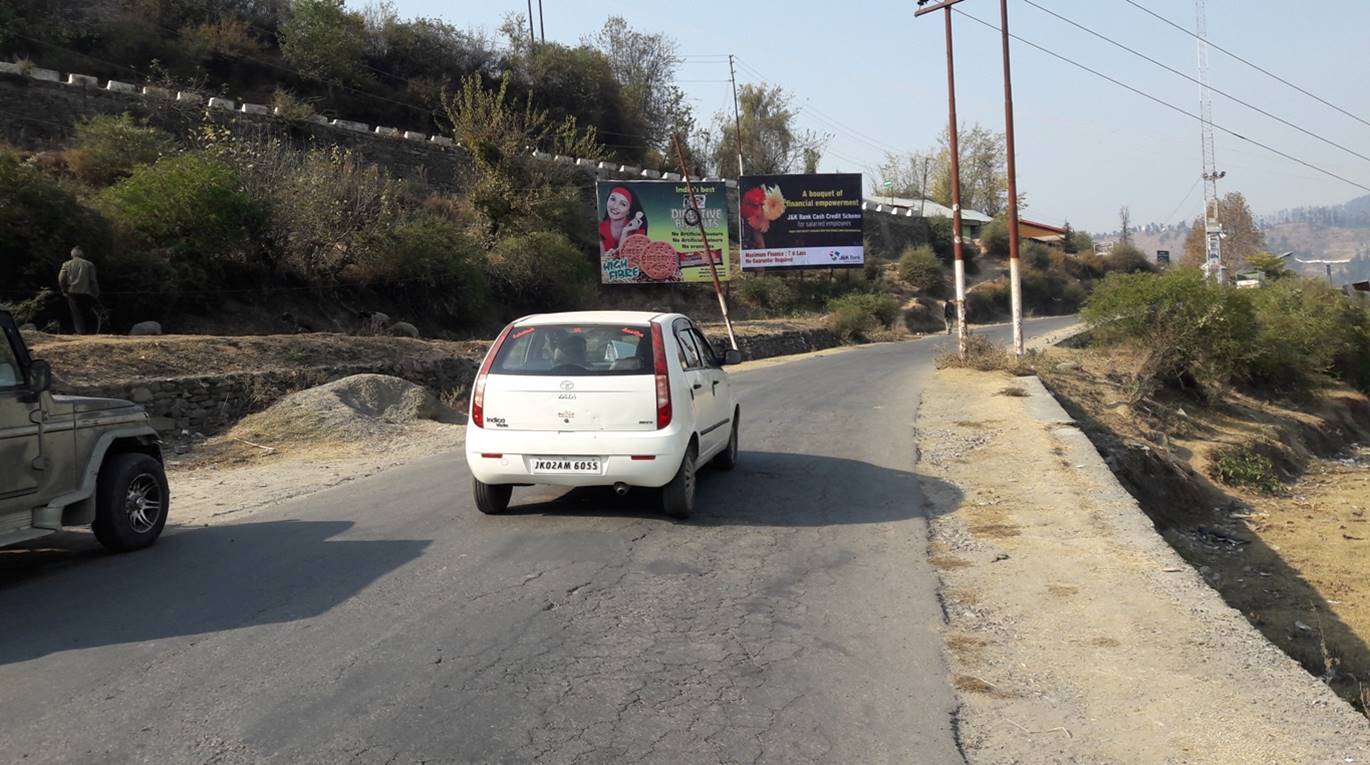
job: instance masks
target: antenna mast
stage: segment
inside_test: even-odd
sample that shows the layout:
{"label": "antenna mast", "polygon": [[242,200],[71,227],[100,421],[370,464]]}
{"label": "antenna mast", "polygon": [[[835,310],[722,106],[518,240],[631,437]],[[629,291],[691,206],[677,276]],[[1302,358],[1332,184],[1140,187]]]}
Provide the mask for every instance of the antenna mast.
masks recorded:
{"label": "antenna mast", "polygon": [[1216,170],[1208,53],[1205,0],[1195,0],[1197,24],[1198,52],[1198,63],[1201,85],[1201,110],[1203,176],[1205,192],[1205,209],[1204,216],[1206,251],[1204,270],[1207,275],[1219,281],[1223,281],[1221,258],[1222,227],[1219,219],[1217,181],[1227,174]]}

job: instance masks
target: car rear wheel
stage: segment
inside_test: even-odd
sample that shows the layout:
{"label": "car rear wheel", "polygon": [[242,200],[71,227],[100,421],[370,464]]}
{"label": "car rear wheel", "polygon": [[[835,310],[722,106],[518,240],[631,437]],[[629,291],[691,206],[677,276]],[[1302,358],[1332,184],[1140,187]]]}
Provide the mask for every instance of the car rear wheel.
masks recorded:
{"label": "car rear wheel", "polygon": [[139,453],[126,453],[113,456],[106,460],[98,473],[96,493],[96,513],[92,529],[98,541],[111,552],[127,552],[150,546],[160,535],[166,522],[169,505],[169,488],[162,463],[150,455]]}
{"label": "car rear wheel", "polygon": [[696,480],[696,449],[692,444],[688,449],[674,478],[661,489],[661,503],[663,513],[671,518],[680,519],[688,518],[694,509]]}
{"label": "car rear wheel", "polygon": [[512,485],[504,484],[486,484],[477,479],[473,479],[473,490],[475,502],[478,510],[484,514],[501,514],[507,511],[512,495]]}
{"label": "car rear wheel", "polygon": [[732,423],[730,437],[727,447],[714,458],[714,465],[718,468],[724,470],[732,470],[738,464],[739,448],[739,436],[740,412],[735,410]]}

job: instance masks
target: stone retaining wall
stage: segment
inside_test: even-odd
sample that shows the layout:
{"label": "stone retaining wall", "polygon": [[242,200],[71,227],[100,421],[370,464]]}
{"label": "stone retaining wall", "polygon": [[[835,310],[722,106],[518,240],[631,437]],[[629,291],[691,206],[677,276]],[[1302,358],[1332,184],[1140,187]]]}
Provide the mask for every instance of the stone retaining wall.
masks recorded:
{"label": "stone retaining wall", "polygon": [[[424,386],[439,396],[454,391],[464,395],[470,388],[484,351],[469,355],[398,364],[387,361],[371,364],[356,364],[156,379],[130,380],[111,385],[73,386],[57,381],[55,388],[60,393],[118,398],[134,401],[147,409],[158,432],[169,437],[185,434],[209,435],[227,429],[243,416],[266,408],[288,394],[355,374],[373,373],[396,376]],[[841,339],[824,328],[741,335],[737,340],[745,361],[814,351],[843,345]],[[709,335],[717,348],[727,348],[726,335],[721,327],[709,327]]]}

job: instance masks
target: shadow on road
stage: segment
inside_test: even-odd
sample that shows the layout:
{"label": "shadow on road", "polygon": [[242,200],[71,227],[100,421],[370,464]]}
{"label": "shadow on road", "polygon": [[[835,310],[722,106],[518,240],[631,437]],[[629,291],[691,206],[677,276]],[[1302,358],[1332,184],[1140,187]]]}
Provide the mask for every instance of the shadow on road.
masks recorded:
{"label": "shadow on road", "polygon": [[[959,490],[948,484],[907,471],[882,467],[859,461],[832,457],[770,452],[743,451],[737,468],[731,472],[708,468],[700,470],[695,514],[687,523],[704,526],[745,526],[812,527],[889,522],[927,515],[921,483],[959,498]],[[543,514],[661,518],[655,490],[637,489],[620,498],[606,488],[570,490],[553,500],[520,504],[517,490],[510,515]]]}
{"label": "shadow on road", "polygon": [[352,527],[352,522],[279,521],[206,527],[168,535],[150,549],[123,555],[106,555],[88,534],[66,534],[45,539],[30,549],[19,548],[0,553],[0,613],[6,614],[6,627],[0,630],[0,666],[60,651],[184,636],[303,619],[322,614],[357,594],[369,584],[421,555],[430,542],[413,540],[331,540]]}

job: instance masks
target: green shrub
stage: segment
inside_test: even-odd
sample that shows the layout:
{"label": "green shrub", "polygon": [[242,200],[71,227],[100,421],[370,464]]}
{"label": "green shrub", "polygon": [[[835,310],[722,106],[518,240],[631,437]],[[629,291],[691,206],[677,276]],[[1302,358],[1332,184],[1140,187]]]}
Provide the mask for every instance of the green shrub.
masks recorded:
{"label": "green shrub", "polygon": [[534,232],[511,236],[499,241],[490,252],[487,263],[487,274],[492,290],[507,305],[520,309],[529,308],[545,311],[577,308],[586,300],[594,285],[596,274],[588,259],[561,234],[549,232]]}
{"label": "green shrub", "polygon": [[898,264],[898,271],[900,278],[916,290],[924,291],[933,296],[943,296],[946,291],[946,276],[942,266],[931,247],[925,246],[916,248],[906,248],[900,258]]}
{"label": "green shrub", "polygon": [[347,275],[364,286],[371,286],[399,299],[422,305],[432,316],[459,322],[479,319],[487,301],[486,278],[478,245],[459,226],[432,213],[421,213],[401,222],[387,233],[372,253],[349,270]]}
{"label": "green shrub", "polygon": [[829,318],[829,326],[838,335],[849,340],[864,340],[870,332],[880,327],[891,327],[901,314],[898,302],[892,295],[881,293],[852,293],[831,300],[828,304]]}
{"label": "green shrub", "polygon": [[1278,280],[1295,274],[1288,267],[1284,259],[1277,255],[1267,252],[1257,252],[1246,257],[1243,271],[1257,271],[1263,273],[1267,280]]}
{"label": "green shrub", "polygon": [[1050,268],[1052,263],[1052,249],[1041,243],[1036,241],[1029,241],[1022,244],[1021,256],[1026,266],[1040,270],[1046,270]]}
{"label": "green shrub", "polygon": [[1010,234],[1008,222],[1002,217],[996,217],[983,227],[980,233],[979,240],[988,255],[993,257],[1006,258],[1010,256],[1010,244],[1009,240]]}
{"label": "green shrub", "polygon": [[265,228],[266,214],[241,188],[241,180],[229,166],[201,154],[191,153],[161,159],[155,165],[136,167],[130,176],[101,193],[99,203],[109,217],[117,222],[129,246],[159,256],[173,268],[176,285],[185,290],[221,287],[257,264],[253,261],[258,237]]}
{"label": "green shrub", "polygon": [[1250,363],[1250,377],[1256,382],[1282,388],[1303,388],[1317,375],[1333,371],[1338,359],[1348,358],[1363,341],[1358,332],[1357,314],[1365,313],[1349,303],[1341,293],[1319,280],[1297,277],[1268,282],[1263,288],[1250,291],[1256,318],[1257,332],[1253,358]]}
{"label": "green shrub", "polygon": [[110,225],[99,213],[82,205],[76,197],[34,168],[21,164],[14,155],[0,151],[0,276],[0,299],[22,300],[47,287],[55,287],[57,273],[71,248],[79,244],[93,260],[100,262],[110,253],[112,237]]}
{"label": "green shrub", "polygon": [[1137,376],[1144,387],[1155,381],[1194,383],[1210,388],[1226,385],[1248,368],[1257,329],[1248,292],[1224,288],[1205,280],[1196,270],[1177,270],[1164,273],[1110,274],[1095,289],[1081,314],[1097,342],[1134,344],[1145,355]]}
{"label": "green shrub", "polygon": [[966,292],[966,313],[968,322],[984,323],[991,322],[1009,315],[1011,308],[1010,286],[1006,279],[994,282],[981,284]]}
{"label": "green shrub", "polygon": [[791,285],[790,280],[775,276],[747,276],[734,281],[732,289],[737,300],[743,305],[765,314],[780,315],[794,312],[798,307],[798,294]]}
{"label": "green shrub", "polygon": [[119,116],[101,115],[82,119],[76,126],[73,147],[64,153],[72,172],[81,180],[90,185],[104,186],[129,175],[135,167],[152,163],[176,150],[176,144],[171,135],[159,129],[140,124],[127,114]]}
{"label": "green shrub", "polygon": [[1252,488],[1267,493],[1277,493],[1281,487],[1279,476],[1275,465],[1271,459],[1247,446],[1234,446],[1215,451],[1212,456],[1212,462],[1215,475],[1220,481],[1231,486]]}
{"label": "green shrub", "polygon": [[936,368],[968,368],[980,371],[1004,371],[1017,376],[1034,374],[1033,365],[1036,359],[1036,351],[1022,358],[1015,356],[1007,347],[996,345],[984,335],[971,335],[966,340],[966,351],[964,358],[954,347],[938,355],[936,359]]}

